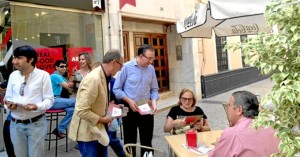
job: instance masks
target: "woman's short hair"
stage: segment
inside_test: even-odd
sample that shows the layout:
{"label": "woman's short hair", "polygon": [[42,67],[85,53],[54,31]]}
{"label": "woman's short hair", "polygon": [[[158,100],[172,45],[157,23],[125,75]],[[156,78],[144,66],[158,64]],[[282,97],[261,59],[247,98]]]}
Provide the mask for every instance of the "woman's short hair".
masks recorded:
{"label": "woman's short hair", "polygon": [[193,108],[196,104],[196,99],[195,95],[193,91],[187,88],[183,88],[180,93],[179,95],[179,99],[178,104],[179,106],[182,105],[181,100],[183,94],[187,92],[190,92],[192,94],[193,98],[193,102],[192,106]]}

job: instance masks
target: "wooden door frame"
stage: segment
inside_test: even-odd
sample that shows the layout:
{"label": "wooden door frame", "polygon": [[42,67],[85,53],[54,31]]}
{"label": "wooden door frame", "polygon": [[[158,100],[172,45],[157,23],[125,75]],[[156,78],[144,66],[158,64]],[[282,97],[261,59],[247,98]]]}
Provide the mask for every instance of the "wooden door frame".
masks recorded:
{"label": "wooden door frame", "polygon": [[[167,40],[167,35],[162,33],[161,34],[159,33],[148,33],[138,32],[134,32],[133,35],[134,51],[136,57],[137,50],[136,45],[135,36],[141,35],[142,36],[149,36],[149,43],[152,47],[156,47],[154,46],[153,45],[152,40],[153,38],[151,37],[155,36],[157,37],[162,36],[165,40],[165,44],[164,42],[165,46],[164,45],[165,53],[165,60],[166,76],[167,84],[168,84],[166,89],[162,88],[159,89],[159,92],[161,92],[170,90],[170,86],[169,71],[168,57]],[[154,66],[155,70],[157,70],[156,66],[155,68]],[[158,81],[161,81],[163,80],[159,80],[159,79],[158,77]]]}

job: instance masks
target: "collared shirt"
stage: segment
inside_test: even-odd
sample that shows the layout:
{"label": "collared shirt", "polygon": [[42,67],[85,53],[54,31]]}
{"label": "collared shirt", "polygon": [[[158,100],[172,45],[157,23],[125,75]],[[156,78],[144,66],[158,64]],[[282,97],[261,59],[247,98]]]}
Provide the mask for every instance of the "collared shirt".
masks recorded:
{"label": "collared shirt", "polygon": [[37,105],[37,110],[31,111],[27,111],[19,107],[15,110],[11,110],[12,116],[16,119],[18,119],[23,120],[35,117],[43,113],[52,106],[54,99],[51,84],[50,77],[48,73],[42,70],[35,68],[34,69],[31,73],[30,73],[25,86],[24,87],[24,96],[20,96],[20,90],[21,86],[25,81],[25,76],[22,76],[20,71],[18,70],[15,71],[10,75],[4,100],[10,101],[24,105],[28,104],[29,103],[33,103]]}
{"label": "collared shirt", "polygon": [[138,65],[136,59],[134,59],[124,64],[124,65],[118,75],[113,88],[113,91],[118,99],[121,99],[125,97],[128,97],[134,100],[134,101],[138,101],[148,99],[154,100],[153,99],[159,100],[158,89],[158,84],[156,76],[154,67],[151,65],[145,68]]}
{"label": "collared shirt", "polygon": [[256,130],[255,128],[251,128],[252,122],[253,124],[253,119],[246,118],[242,118],[232,127],[226,128],[222,134],[214,150],[209,153],[209,157],[224,157],[222,156],[231,157],[239,157],[237,156],[246,157],[257,157],[270,156],[270,155],[278,152],[279,140],[273,136],[275,132],[272,128],[259,128]]}
{"label": "collared shirt", "polygon": [[51,82],[54,95],[55,96],[60,96],[62,91],[62,86],[60,84],[64,82],[67,82],[67,80],[61,75],[56,71],[54,73],[50,75]]}

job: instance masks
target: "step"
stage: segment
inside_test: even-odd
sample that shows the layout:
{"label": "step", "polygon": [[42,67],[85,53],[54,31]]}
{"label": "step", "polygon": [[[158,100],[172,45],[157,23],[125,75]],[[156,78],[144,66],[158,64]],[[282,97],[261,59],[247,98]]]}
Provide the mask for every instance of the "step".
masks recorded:
{"label": "step", "polygon": [[162,112],[163,111],[168,110],[172,107],[178,103],[178,96],[173,93],[175,92],[171,91],[167,91],[167,92],[160,93],[160,98],[157,104],[158,112]]}
{"label": "step", "polygon": [[164,91],[166,92],[159,93],[160,99],[160,100],[168,98],[168,97],[173,96],[175,95],[173,91]]}

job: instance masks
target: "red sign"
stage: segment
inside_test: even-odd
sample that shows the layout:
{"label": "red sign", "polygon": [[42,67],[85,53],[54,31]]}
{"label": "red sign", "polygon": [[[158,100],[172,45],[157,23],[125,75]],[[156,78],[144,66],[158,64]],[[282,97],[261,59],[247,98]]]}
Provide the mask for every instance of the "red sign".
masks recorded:
{"label": "red sign", "polygon": [[[11,27],[9,27],[5,35],[3,40],[2,41],[1,46],[0,44],[0,49],[2,52],[2,50],[7,44],[7,43],[11,37],[12,32]],[[3,33],[2,31],[1,33]]]}
{"label": "red sign", "polygon": [[136,0],[119,0],[119,4],[120,10],[124,7],[122,6],[126,6],[124,5],[127,4],[131,5],[135,7],[136,5]]}
{"label": "red sign", "polygon": [[79,66],[79,54],[84,53],[89,53],[92,57],[93,55],[93,49],[90,47],[83,47],[79,48],[68,48],[68,55],[67,53],[68,59],[69,75],[70,77],[72,73],[72,70],[75,66],[78,71],[80,67]]}
{"label": "red sign", "polygon": [[51,74],[55,71],[55,67],[54,64],[56,60],[62,60],[63,58],[62,48],[35,48],[36,51],[38,55],[38,60],[37,65],[36,63],[37,68],[42,69],[46,71],[50,74]]}

